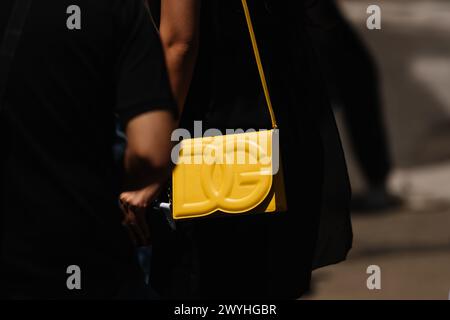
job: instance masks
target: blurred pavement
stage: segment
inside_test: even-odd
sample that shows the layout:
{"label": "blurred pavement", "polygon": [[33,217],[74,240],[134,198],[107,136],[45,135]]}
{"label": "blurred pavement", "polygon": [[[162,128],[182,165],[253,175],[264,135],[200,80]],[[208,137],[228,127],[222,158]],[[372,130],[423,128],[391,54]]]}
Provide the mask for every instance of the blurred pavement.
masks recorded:
{"label": "blurred pavement", "polygon": [[[391,187],[406,199],[406,205],[398,210],[367,215],[354,214],[353,219],[355,237],[354,248],[346,262],[318,270],[313,274],[314,282],[313,293],[306,299],[449,299],[450,291],[450,0],[340,0],[341,6],[369,47],[377,60],[383,82],[386,121],[396,168],[391,179]],[[351,146],[347,143],[345,127],[340,125],[350,169],[352,183],[355,190],[364,189],[364,182],[352,156]],[[382,12],[382,30],[370,30],[366,29],[367,7],[372,4],[380,5]],[[367,277],[366,270],[369,265],[378,265],[381,269],[381,290],[368,290],[366,284]]]}

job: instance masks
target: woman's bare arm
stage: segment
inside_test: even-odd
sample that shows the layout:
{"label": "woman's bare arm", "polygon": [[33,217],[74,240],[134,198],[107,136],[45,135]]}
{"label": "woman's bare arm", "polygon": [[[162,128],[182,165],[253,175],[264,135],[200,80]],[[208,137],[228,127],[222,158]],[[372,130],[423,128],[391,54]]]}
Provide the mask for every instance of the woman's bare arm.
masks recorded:
{"label": "woman's bare arm", "polygon": [[125,218],[124,223],[128,226],[133,239],[138,244],[144,245],[148,243],[150,234],[145,218],[146,209],[157,195],[159,191],[169,179],[172,166],[170,157],[172,148],[171,135],[176,126],[176,122],[174,117],[170,112],[164,111],[153,111],[138,116],[131,120],[127,126],[126,131],[128,142],[125,157],[125,162],[126,184],[127,191],[122,193],[120,197]]}
{"label": "woman's bare arm", "polygon": [[[130,226],[133,237],[137,243],[146,244],[149,236],[149,231],[145,219],[146,208],[157,195],[160,189],[168,179],[171,167],[170,162],[170,156],[171,146],[170,135],[175,128],[175,124],[170,114],[163,112],[152,112],[133,119],[129,124],[127,128],[128,145],[125,164],[129,184],[133,187],[130,191],[122,193],[120,197],[125,215],[125,224]],[[161,0],[161,16],[160,33],[163,46],[172,90],[181,114],[189,89],[198,51],[199,33],[200,0]]]}
{"label": "woman's bare arm", "polygon": [[200,8],[201,0],[161,0],[161,7],[160,32],[165,54],[168,71],[173,92],[176,99],[181,113],[188,93],[197,56],[199,41],[199,30]]}

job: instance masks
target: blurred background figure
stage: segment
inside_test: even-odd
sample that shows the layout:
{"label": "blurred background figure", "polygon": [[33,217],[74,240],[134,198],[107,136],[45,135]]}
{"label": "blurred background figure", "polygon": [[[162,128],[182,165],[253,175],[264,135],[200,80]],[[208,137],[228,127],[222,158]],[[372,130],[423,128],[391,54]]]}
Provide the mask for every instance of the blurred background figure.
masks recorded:
{"label": "blurred background figure", "polygon": [[322,6],[309,14],[311,21],[310,34],[316,49],[323,75],[327,84],[329,96],[333,106],[339,108],[343,113],[354,151],[367,183],[366,191],[353,195],[352,206],[354,210],[363,211],[377,211],[396,206],[401,203],[400,199],[388,192],[387,181],[392,168],[392,164],[388,142],[386,136],[383,116],[382,103],[378,72],[376,63],[365,44],[352,28],[337,6],[335,0],[323,0]]}
{"label": "blurred background figure", "polygon": [[[441,0],[340,0],[335,3],[354,31],[354,35],[340,22],[335,20],[328,28],[341,25],[340,38],[347,43],[333,48],[334,52],[324,54],[341,56],[338,78],[327,81],[338,86],[329,88],[333,99],[339,102],[340,108],[335,108],[344,145],[353,190],[358,195],[369,189],[366,185],[371,183],[355,138],[349,107],[344,105],[356,97],[361,100],[353,105],[373,115],[378,113],[379,120],[370,119],[373,123],[385,124],[384,142],[371,136],[357,139],[367,142],[375,159],[389,159],[379,169],[383,167],[390,173],[388,179],[384,178],[386,188],[401,197],[403,205],[380,211],[385,214],[353,216],[354,244],[348,260],[342,264],[321,269],[314,273],[315,289],[310,299],[448,299],[450,288],[450,69],[450,2]],[[381,10],[381,30],[370,30],[366,27],[367,9],[371,5],[378,5]],[[380,267],[381,290],[369,290],[367,286],[368,268],[371,264]],[[373,64],[361,50],[371,53],[378,67],[380,97],[373,92]],[[366,114],[356,115],[359,127],[366,120]],[[364,49],[354,41],[356,35],[369,49]],[[387,152],[387,158],[373,152],[384,148]],[[327,76],[334,75],[326,64],[322,66]],[[375,100],[370,101],[358,91],[363,90]],[[353,91],[354,96],[345,98],[345,89]],[[366,132],[375,132],[373,127],[366,127]],[[328,19],[337,12],[327,11]],[[359,77],[358,82],[349,78],[355,75]],[[373,146],[368,144],[374,141],[380,144]],[[378,110],[367,110],[376,105]],[[317,43],[317,34],[311,33]],[[375,103],[379,97],[383,103]],[[378,170],[381,178],[383,170]],[[372,83],[369,90],[367,83]]]}

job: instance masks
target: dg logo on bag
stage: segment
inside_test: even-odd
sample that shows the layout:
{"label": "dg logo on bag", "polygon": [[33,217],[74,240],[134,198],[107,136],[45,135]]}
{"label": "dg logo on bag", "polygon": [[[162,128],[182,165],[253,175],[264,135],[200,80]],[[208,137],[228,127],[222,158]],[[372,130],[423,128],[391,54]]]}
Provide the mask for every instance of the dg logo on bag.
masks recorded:
{"label": "dg logo on bag", "polygon": [[272,188],[273,176],[272,136],[273,130],[202,138],[182,140],[179,161],[172,178],[178,182],[173,186],[173,199],[174,217],[180,219],[207,216],[218,211],[235,214],[254,209],[265,200]]}

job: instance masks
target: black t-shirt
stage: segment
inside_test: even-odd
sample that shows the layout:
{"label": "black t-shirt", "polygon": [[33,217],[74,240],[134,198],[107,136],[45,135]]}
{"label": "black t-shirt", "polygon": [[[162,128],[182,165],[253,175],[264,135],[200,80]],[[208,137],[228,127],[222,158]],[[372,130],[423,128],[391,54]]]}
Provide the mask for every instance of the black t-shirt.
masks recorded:
{"label": "black t-shirt", "polygon": [[[2,193],[1,274],[2,288],[9,288],[12,294],[49,297],[62,296],[112,296],[123,284],[124,280],[135,266],[132,247],[121,225],[121,214],[118,208],[113,155],[112,149],[116,114],[124,124],[134,116],[157,109],[175,109],[168,81],[158,34],[141,0],[34,0],[12,68],[6,94],[6,107],[2,118]],[[67,269],[71,264],[81,267],[82,291],[69,291],[66,285]],[[2,35],[11,10],[13,0],[1,0],[0,5],[0,35]]]}

